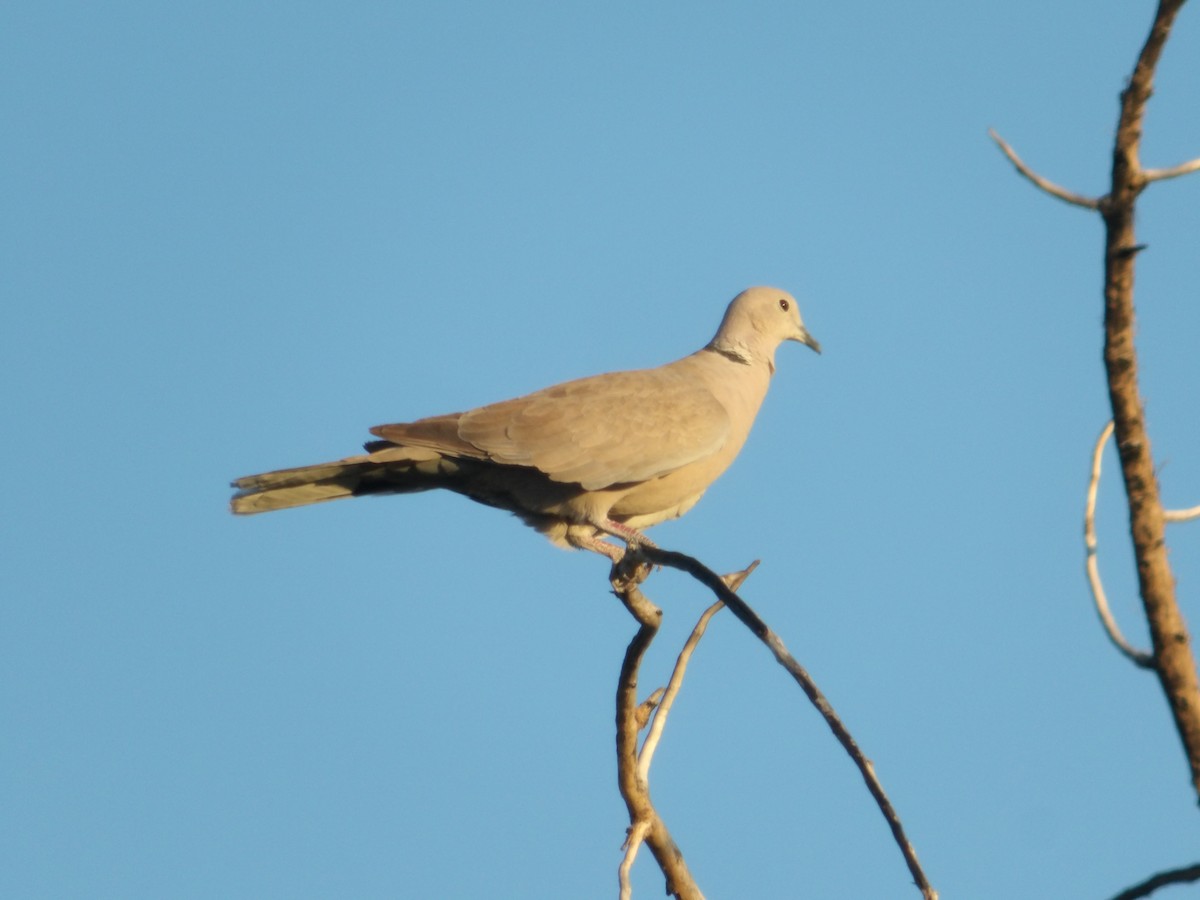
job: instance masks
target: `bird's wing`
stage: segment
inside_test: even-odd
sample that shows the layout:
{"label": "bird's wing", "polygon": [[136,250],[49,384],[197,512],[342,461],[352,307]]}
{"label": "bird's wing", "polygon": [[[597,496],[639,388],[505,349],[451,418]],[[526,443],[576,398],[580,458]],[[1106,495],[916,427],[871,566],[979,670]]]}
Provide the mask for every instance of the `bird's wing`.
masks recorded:
{"label": "bird's wing", "polygon": [[727,439],[731,425],[728,413],[717,398],[688,372],[669,365],[655,369],[610,373],[560,384],[526,396],[474,409],[466,413],[374,428],[371,433],[396,443],[428,447],[455,455],[488,458],[500,464],[534,467],[556,482],[577,483],[588,490],[649,480],[716,453]]}

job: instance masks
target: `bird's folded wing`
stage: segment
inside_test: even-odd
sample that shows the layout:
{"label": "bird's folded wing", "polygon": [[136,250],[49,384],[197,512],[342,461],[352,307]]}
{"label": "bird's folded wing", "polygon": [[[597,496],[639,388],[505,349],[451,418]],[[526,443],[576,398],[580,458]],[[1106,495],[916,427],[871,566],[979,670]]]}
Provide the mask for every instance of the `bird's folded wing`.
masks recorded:
{"label": "bird's folded wing", "polygon": [[371,432],[391,441],[437,447],[457,456],[481,452],[499,464],[535,467],[556,482],[581,484],[587,490],[649,480],[716,453],[726,441],[731,425],[725,408],[699,381],[668,366],[657,369],[610,373],[557,385],[529,395],[472,410],[459,416],[374,428]]}
{"label": "bird's folded wing", "polygon": [[604,374],[555,386],[525,397],[473,410],[458,420],[458,435],[500,463],[534,466],[553,480],[580,484],[587,490],[648,480],[714,454],[723,444],[730,429],[729,417],[720,402],[701,384],[668,366],[656,369]]}

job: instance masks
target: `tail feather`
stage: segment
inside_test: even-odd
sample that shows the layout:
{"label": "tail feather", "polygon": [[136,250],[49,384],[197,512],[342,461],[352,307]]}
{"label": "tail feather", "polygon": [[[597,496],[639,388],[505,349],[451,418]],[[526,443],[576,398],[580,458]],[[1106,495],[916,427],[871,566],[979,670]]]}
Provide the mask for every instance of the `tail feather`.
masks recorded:
{"label": "tail feather", "polygon": [[236,495],[231,499],[231,511],[239,515],[247,515],[307,505],[355,495],[353,485],[331,481],[307,484],[296,484],[285,487],[267,488]]}
{"label": "tail feather", "polygon": [[240,516],[314,504],[331,500],[372,493],[392,493],[418,491],[438,486],[433,476],[438,472],[441,457],[436,452],[422,448],[409,448],[388,444],[368,454],[322,464],[279,470],[240,478],[231,483],[238,491],[231,500],[231,511]]}
{"label": "tail feather", "polygon": [[308,466],[285,469],[238,478],[231,485],[243,492],[272,490],[311,484],[330,479],[335,479],[344,474],[349,467],[359,464],[362,460],[352,458],[345,460]]}

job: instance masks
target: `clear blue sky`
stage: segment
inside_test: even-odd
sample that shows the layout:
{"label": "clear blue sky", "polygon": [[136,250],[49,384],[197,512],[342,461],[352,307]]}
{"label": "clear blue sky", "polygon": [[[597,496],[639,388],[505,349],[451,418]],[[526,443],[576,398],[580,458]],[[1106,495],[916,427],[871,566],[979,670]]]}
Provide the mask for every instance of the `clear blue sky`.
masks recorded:
{"label": "clear blue sky", "polygon": [[[1119,658],[1100,632],[1082,577],[1081,517],[1090,445],[1107,418],[1100,357],[1100,221],[1048,199],[1019,179],[985,136],[993,125],[1042,173],[1086,194],[1103,191],[1120,89],[1151,20],[1152,2],[610,4],[17,2],[0,9],[0,390],[6,482],[0,538],[0,895],[11,897],[613,897],[626,816],[614,784],[612,693],[632,622],[608,592],[603,559],[557,550],[507,516],[448,495],[356,501],[237,521],[225,511],[232,476],[352,454],[371,425],[471,407],[584,374],[663,363],[702,346],[734,293],[757,282],[793,290],[825,355],[784,346],[772,391],[741,459],[684,520],[656,528],[655,539],[727,571],[763,559],[743,592],[814,674],[874,762],[944,898],[1103,897],[1159,869],[1195,860],[1200,821],[1165,704],[1152,678]],[[652,794],[710,898],[915,898],[901,859],[854,769],[788,677],[726,613],[702,643],[652,771]],[[1152,187],[1140,205],[1139,336],[1152,437],[1168,505],[1200,503],[1199,176]],[[1165,167],[1200,154],[1200,10],[1184,8],[1146,120],[1145,164]],[[709,597],[684,577],[662,572],[648,583],[667,620],[643,679],[653,688]],[[1100,499],[1102,562],[1117,615],[1142,644],[1116,477]],[[1200,628],[1200,523],[1175,526],[1169,536],[1184,608]],[[636,897],[661,897],[661,878],[647,857],[637,864]]]}

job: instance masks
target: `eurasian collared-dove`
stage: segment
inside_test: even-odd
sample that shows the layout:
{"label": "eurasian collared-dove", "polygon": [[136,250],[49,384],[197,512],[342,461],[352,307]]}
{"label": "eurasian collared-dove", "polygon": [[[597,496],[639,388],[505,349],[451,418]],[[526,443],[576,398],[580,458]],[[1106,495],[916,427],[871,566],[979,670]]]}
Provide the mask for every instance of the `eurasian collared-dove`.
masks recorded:
{"label": "eurasian collared-dove", "polygon": [[513,512],[559,546],[589,549],[619,561],[624,550],[600,538],[608,534],[629,543],[649,543],[640,530],[686,513],[740,452],[768,388],[777,347],[785,340],[799,341],[820,353],[820,346],[804,327],[794,297],[775,288],[755,286],[732,300],[714,338],[700,351],[658,368],[605,374],[563,383],[522,397],[458,413],[370,429],[380,439],[365,444],[366,454],[327,463],[248,476],[232,482],[238,492],[230,502],[234,513],[249,514],[368,494],[408,493],[443,487],[485,504]]}

